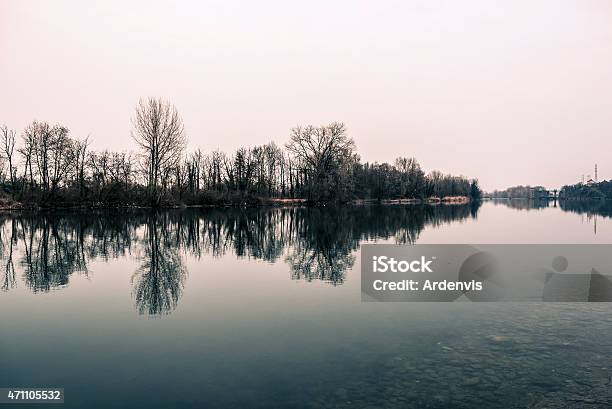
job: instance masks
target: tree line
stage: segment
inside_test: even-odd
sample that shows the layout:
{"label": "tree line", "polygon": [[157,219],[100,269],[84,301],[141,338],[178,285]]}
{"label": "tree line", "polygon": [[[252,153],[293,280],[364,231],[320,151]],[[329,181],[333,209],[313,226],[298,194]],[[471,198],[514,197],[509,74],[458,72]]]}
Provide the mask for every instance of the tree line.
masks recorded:
{"label": "tree line", "polygon": [[199,149],[187,153],[187,140],[182,119],[174,105],[161,99],[150,98],[139,101],[132,119],[132,138],[138,147],[136,152],[96,151],[91,148],[91,137],[79,138],[72,136],[67,126],[34,120],[18,136],[16,131],[5,126],[0,127],[0,182],[4,194],[3,201],[11,200],[25,204],[54,205],[145,205],[257,203],[264,199],[300,199],[310,203],[346,202],[356,199],[424,199],[432,197],[463,196],[479,199],[481,193],[477,181],[434,171],[426,175],[414,158],[400,157],[393,164],[362,163],[345,125],[337,122],[322,126],[299,126],[291,129],[288,142],[283,148],[272,142],[264,145],[238,148],[232,155],[220,151],[204,152]]}
{"label": "tree line", "polygon": [[543,186],[532,186],[528,185],[524,186],[522,185],[510,187],[504,190],[495,190],[489,194],[492,198],[515,199],[526,199],[533,198],[535,193],[536,194],[539,192],[545,192],[548,190]]}
{"label": "tree line", "polygon": [[612,180],[604,181],[587,184],[581,183],[563,186],[560,192],[560,197],[567,199],[612,199]]}
{"label": "tree line", "polygon": [[[571,185],[564,185],[559,191],[558,199],[612,199],[612,180],[608,181],[604,181],[591,183],[579,183]],[[532,199],[542,197],[548,197],[548,190],[542,186],[523,186],[521,185],[508,188],[504,190],[496,190],[488,194],[492,198],[515,199],[519,198]]]}

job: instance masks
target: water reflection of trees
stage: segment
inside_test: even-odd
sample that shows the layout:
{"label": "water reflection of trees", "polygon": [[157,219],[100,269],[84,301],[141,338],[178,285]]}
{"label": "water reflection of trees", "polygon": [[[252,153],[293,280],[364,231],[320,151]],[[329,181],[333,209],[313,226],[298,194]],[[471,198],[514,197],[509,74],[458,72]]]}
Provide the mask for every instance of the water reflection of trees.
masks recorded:
{"label": "water reflection of trees", "polygon": [[556,203],[550,201],[546,199],[542,200],[536,200],[524,198],[513,198],[511,199],[493,199],[492,203],[496,205],[504,205],[511,208],[519,210],[535,210],[544,209],[551,206],[556,206]]}
{"label": "water reflection of trees", "polygon": [[607,217],[612,217],[612,201],[608,200],[563,200],[557,201],[541,200],[519,199],[495,199],[491,202],[496,205],[504,205],[514,209],[525,210],[534,210],[543,209],[549,207],[557,207],[557,204],[563,211],[592,216],[597,215]]}
{"label": "water reflection of trees", "polygon": [[588,216],[595,215],[599,215],[605,217],[612,217],[612,201],[608,200],[582,201],[584,200],[569,200],[567,201],[562,201],[560,204],[561,209],[565,211],[572,212],[580,214],[585,214]]}
{"label": "water reflection of trees", "polygon": [[141,314],[157,315],[170,312],[176,307],[182,292],[186,275],[186,270],[179,253],[179,246],[175,240],[182,234],[175,234],[165,215],[154,212],[148,218],[145,228],[143,247],[143,253],[140,258],[142,263],[132,277],[133,292],[138,309]]}
{"label": "water reflection of trees", "polygon": [[291,279],[311,281],[320,280],[336,285],[344,283],[346,273],[354,264],[354,252],[362,241],[389,240],[401,244],[413,244],[426,226],[436,227],[445,223],[477,216],[478,205],[466,206],[353,206],[337,208],[212,209],[187,209],[156,212],[142,210],[98,211],[34,214],[6,214],[0,216],[0,255],[3,261],[1,288],[7,290],[17,285],[16,275],[20,273],[26,285],[36,292],[67,285],[72,274],[88,274],[88,263],[94,260],[106,261],[130,255],[138,260],[139,266],[132,276],[132,292],[138,310],[144,314],[162,314],[174,310],[181,296],[187,273],[183,260],[184,255],[199,258],[206,254],[216,257],[231,255],[274,262],[283,261],[288,264]]}
{"label": "water reflection of trees", "polygon": [[74,272],[87,273],[87,259],[84,252],[83,243],[79,236],[83,234],[81,222],[54,215],[43,217],[31,216],[22,216],[12,220],[12,224],[16,222],[16,238],[22,240],[23,252],[19,263],[23,270],[25,281],[33,291],[46,291],[52,288],[68,284],[68,277]]}
{"label": "water reflection of trees", "polygon": [[4,269],[2,277],[2,281],[0,288],[5,291],[14,288],[16,285],[16,277],[13,259],[13,248],[16,242],[17,238],[16,224],[14,220],[11,220],[8,234],[6,234],[4,230],[0,230],[0,256],[4,261]]}

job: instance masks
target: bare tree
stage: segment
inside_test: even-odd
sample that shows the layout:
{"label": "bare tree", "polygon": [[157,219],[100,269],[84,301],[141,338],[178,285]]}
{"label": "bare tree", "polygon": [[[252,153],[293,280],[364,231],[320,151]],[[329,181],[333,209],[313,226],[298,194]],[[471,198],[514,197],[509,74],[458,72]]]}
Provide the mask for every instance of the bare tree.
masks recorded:
{"label": "bare tree", "polygon": [[222,181],[222,166],[226,161],[226,155],[222,152],[218,150],[212,152],[204,158],[205,179],[205,183],[206,189],[218,191],[221,187]]}
{"label": "bare tree", "polygon": [[309,198],[316,201],[336,199],[343,199],[349,187],[351,167],[356,158],[354,153],[355,145],[353,139],[348,136],[345,125],[341,123],[335,122],[326,126],[316,127],[310,126],[293,128],[290,137],[290,142],[287,146],[288,150],[294,155],[307,179],[308,191]]}
{"label": "bare tree", "polygon": [[9,168],[10,180],[12,189],[12,193],[15,194],[16,180],[16,170],[13,164],[13,157],[16,140],[16,134],[15,130],[10,130],[6,125],[0,126],[0,131],[2,147],[2,154],[8,162]]}
{"label": "bare tree", "polygon": [[24,158],[24,174],[23,181],[27,180],[29,175],[29,184],[31,191],[34,187],[34,176],[33,171],[34,163],[34,153],[37,146],[37,142],[40,133],[44,127],[36,121],[34,121],[26,127],[23,133],[23,147],[17,150]]}
{"label": "bare tree", "polygon": [[73,147],[73,142],[68,136],[68,130],[66,127],[59,125],[55,125],[51,131],[51,141],[50,146],[51,160],[48,171],[49,172],[48,181],[52,192],[56,191],[61,183],[66,181],[66,177],[71,164],[74,163],[74,158],[70,156],[74,152]]}
{"label": "bare tree", "polygon": [[89,162],[91,167],[93,179],[102,187],[108,183],[111,163],[111,153],[107,150],[99,152],[92,152],[89,157]]}
{"label": "bare tree", "polygon": [[75,141],[74,146],[74,162],[76,178],[78,182],[79,190],[79,195],[83,198],[85,187],[85,172],[86,164],[88,156],[87,150],[90,143],[89,135],[84,139],[79,141]]}
{"label": "bare tree", "polygon": [[425,175],[416,159],[415,158],[399,157],[395,161],[395,167],[400,173],[400,195],[406,197],[416,197],[423,194],[425,182]]}
{"label": "bare tree", "polygon": [[179,165],[186,143],[184,132],[183,123],[175,107],[169,103],[160,99],[149,98],[139,101],[133,121],[134,130],[132,137],[142,150],[142,163],[147,175],[147,183],[152,199],[157,203],[160,198],[160,187],[164,186],[173,169]]}
{"label": "bare tree", "polygon": [[[33,142],[34,146],[33,151],[33,160],[36,165],[37,173],[40,183],[45,191],[48,191],[49,187],[49,173],[50,153],[52,145],[52,133],[51,126],[47,123],[34,121],[30,126],[33,136]],[[26,128],[26,132],[28,132],[28,128]]]}

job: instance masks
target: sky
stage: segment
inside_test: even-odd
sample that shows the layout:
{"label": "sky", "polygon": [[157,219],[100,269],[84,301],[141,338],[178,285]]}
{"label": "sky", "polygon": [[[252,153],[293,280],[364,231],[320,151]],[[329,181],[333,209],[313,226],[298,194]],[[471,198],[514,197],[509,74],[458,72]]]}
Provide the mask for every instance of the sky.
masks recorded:
{"label": "sky", "polygon": [[337,120],[345,123],[363,161],[393,161],[396,156],[416,157],[426,172],[434,169],[478,178],[486,191],[520,184],[543,185],[551,188],[580,181],[582,175],[593,177],[594,163],[598,163],[599,180],[612,178],[612,2],[605,0],[508,0],[322,1],[112,1],[56,1],[0,0],[0,122],[19,132],[34,119],[67,125],[74,137],[92,136],[94,149],[134,150],[131,121],[138,98],[152,96],[170,100],[182,115],[191,149],[234,151],[238,146],[251,146],[274,141],[281,146],[288,141],[291,127],[308,124],[321,125]]}

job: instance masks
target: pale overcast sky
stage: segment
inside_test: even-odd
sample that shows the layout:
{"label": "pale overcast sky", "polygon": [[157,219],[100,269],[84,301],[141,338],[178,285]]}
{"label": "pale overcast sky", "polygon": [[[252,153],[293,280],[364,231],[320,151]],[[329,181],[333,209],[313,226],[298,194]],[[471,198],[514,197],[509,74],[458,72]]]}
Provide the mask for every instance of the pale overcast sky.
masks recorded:
{"label": "pale overcast sky", "polygon": [[64,123],[78,138],[91,133],[95,149],[133,150],[130,119],[139,97],[158,96],[171,100],[183,116],[191,147],[232,151],[238,146],[260,144],[272,140],[284,145],[291,127],[300,124],[324,124],[331,121],[345,121],[364,161],[391,161],[398,155],[417,157],[426,171],[434,169],[479,178],[485,190],[520,184],[541,184],[553,187],[578,181],[582,174],[592,174],[594,163],[598,163],[600,179],[612,177],[612,1],[575,0],[349,1],[132,1],[0,1],[0,122],[20,131],[33,119]]}

